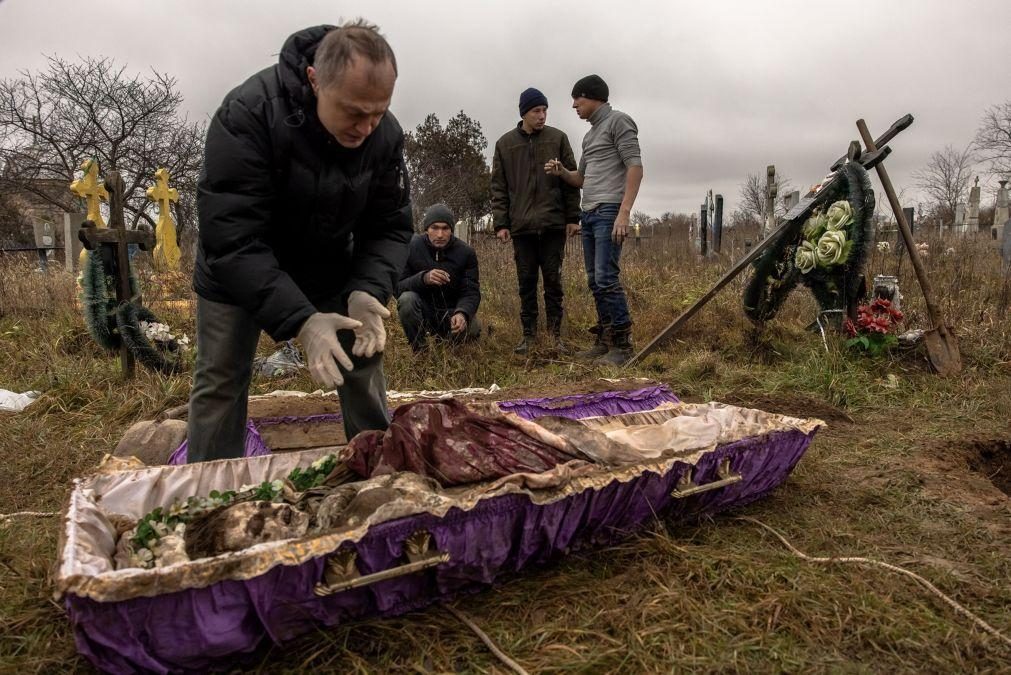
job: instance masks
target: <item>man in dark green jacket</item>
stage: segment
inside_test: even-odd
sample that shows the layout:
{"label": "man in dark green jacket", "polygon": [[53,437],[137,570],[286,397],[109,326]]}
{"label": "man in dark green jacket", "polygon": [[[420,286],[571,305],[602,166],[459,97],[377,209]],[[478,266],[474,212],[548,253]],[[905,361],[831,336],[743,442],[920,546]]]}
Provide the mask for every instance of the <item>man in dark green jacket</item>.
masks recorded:
{"label": "man in dark green jacket", "polygon": [[576,168],[574,155],[566,135],[558,129],[546,125],[547,98],[537,89],[529,88],[521,94],[519,102],[520,123],[496,141],[491,178],[491,201],[496,233],[501,241],[513,243],[521,303],[522,340],[513,351],[519,354],[527,354],[537,330],[538,316],[537,290],[539,274],[543,277],[545,310],[548,331],[552,334],[556,351],[568,352],[561,338],[563,303],[561,271],[566,236],[579,233],[579,189],[570,186],[555,176],[547,175],[543,168],[547,161],[558,158],[566,168]]}

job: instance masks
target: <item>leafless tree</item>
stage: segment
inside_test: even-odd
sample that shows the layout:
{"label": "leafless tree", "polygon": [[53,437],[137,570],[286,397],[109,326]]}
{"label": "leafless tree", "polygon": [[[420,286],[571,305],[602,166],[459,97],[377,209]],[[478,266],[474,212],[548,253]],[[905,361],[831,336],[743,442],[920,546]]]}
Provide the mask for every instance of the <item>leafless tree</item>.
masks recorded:
{"label": "leafless tree", "polygon": [[964,200],[969,186],[973,165],[973,148],[971,144],[960,150],[948,145],[941,151],[932,153],[926,166],[913,174],[916,184],[923,192],[933,207],[932,211],[945,222],[952,222],[958,204]]}
{"label": "leafless tree", "polygon": [[183,100],[173,77],[153,71],[149,76],[128,73],[109,58],[86,57],[75,63],[49,56],[47,67],[38,72],[21,71],[19,77],[0,81],[0,191],[30,193],[68,210],[70,194],[50,189],[54,180],[70,183],[84,160],[97,159],[103,174],[114,169],[120,171],[126,184],[125,208],[129,227],[135,228],[142,219],[153,226],[153,211],[145,193],[157,168],[166,167],[181,196],[175,212],[179,231],[194,221],[193,201],[202,158],[204,124],[192,123],[179,111]]}
{"label": "leafless tree", "polygon": [[[760,222],[764,222],[766,211],[766,200],[767,190],[766,179],[753,174],[748,174],[745,182],[741,184],[739,194],[740,204],[739,208],[752,215]],[[775,183],[777,187],[777,196],[774,202],[774,208],[777,218],[784,216],[787,211],[782,197],[792,190],[792,185],[789,179],[778,174]]]}
{"label": "leafless tree", "polygon": [[991,172],[1011,180],[1011,99],[1001,104],[992,106],[986,110],[976,135],[975,142],[979,159],[991,162]]}

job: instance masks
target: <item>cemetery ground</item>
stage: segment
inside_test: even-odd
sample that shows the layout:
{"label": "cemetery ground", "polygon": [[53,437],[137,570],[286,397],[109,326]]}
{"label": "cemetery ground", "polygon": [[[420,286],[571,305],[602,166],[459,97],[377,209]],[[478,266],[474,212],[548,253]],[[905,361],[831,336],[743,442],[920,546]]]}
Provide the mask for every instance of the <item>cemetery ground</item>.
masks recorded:
{"label": "cemetery ground", "polygon": [[[839,337],[808,331],[816,305],[800,288],[760,336],[742,316],[739,278],[700,313],[672,343],[629,372],[574,363],[543,348],[526,360],[511,354],[519,335],[515,274],[509,247],[480,241],[484,298],[480,314],[494,329],[479,342],[454,351],[436,347],[423,359],[413,358],[399,327],[390,322],[386,364],[390,387],[402,390],[501,385],[503,396],[556,395],[599,387],[598,377],[640,376],[660,380],[689,402],[715,400],[800,416],[816,416],[828,422],[786,483],[760,502],[695,523],[662,522],[616,546],[577,553],[454,603],[529,672],[807,671],[1006,672],[1011,649],[907,577],[866,565],[804,562],[747,516],[773,527],[804,553],[815,556],[863,556],[903,566],[922,576],[1007,636],[1011,631],[1011,284],[990,241],[931,238],[926,265],[941,305],[959,337],[965,370],[944,380],[929,372],[923,352],[896,352],[874,359],[848,352]],[[62,510],[72,479],[90,471],[131,424],[186,402],[189,373],[168,377],[141,370],[133,382],[121,382],[118,357],[102,354],[88,335],[74,302],[75,284],[70,275],[36,273],[25,265],[0,260],[0,387],[45,392],[22,414],[0,414],[1,512]],[[258,672],[501,672],[502,666],[473,633],[444,608],[436,606],[409,615],[316,632],[283,647],[266,648],[243,667]],[[51,596],[59,520],[39,517],[0,523],[0,672],[88,672],[91,668],[76,654],[68,621]],[[701,262],[683,244],[658,237],[627,246],[624,268],[639,346],[700,295],[733,263],[729,256]],[[582,343],[593,312],[577,254],[564,261],[569,338]],[[193,315],[184,303],[165,303],[170,290],[145,282],[145,300],[174,330],[193,335]],[[908,325],[927,329],[923,303],[907,258],[899,271]],[[254,392],[315,388],[305,373],[285,379],[254,379]],[[897,272],[895,254],[874,252],[867,275]],[[264,337],[261,354],[274,350]]]}

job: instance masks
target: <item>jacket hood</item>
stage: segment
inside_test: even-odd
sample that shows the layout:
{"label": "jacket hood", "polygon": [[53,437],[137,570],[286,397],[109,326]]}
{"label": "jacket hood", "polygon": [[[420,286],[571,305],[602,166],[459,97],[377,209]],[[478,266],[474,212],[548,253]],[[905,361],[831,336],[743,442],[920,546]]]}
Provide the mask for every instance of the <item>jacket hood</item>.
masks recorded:
{"label": "jacket hood", "polygon": [[293,34],[286,39],[279,56],[278,71],[281,83],[291,99],[306,108],[315,100],[306,72],[307,67],[313,64],[316,50],[325,35],[337,26],[321,25],[302,30]]}

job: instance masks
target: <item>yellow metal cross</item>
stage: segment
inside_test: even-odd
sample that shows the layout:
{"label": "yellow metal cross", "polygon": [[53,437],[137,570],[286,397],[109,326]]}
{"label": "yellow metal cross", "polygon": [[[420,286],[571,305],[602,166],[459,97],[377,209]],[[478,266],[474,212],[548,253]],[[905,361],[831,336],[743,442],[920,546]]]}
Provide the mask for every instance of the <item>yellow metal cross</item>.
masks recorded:
{"label": "yellow metal cross", "polygon": [[101,216],[100,201],[108,201],[109,195],[102,181],[99,177],[99,169],[98,162],[94,160],[86,160],[80,167],[84,174],[82,178],[74,180],[70,185],[70,190],[86,201],[86,218],[94,222],[97,228],[103,228],[108,227]]}
{"label": "yellow metal cross", "polygon": [[178,190],[169,187],[168,182],[170,175],[166,168],[159,168],[155,173],[156,184],[146,190],[147,197],[158,204],[159,216],[155,231],[157,243],[153,252],[155,265],[160,269],[174,271],[179,269],[181,253],[176,240],[176,228],[171,214],[170,203],[178,200]]}

